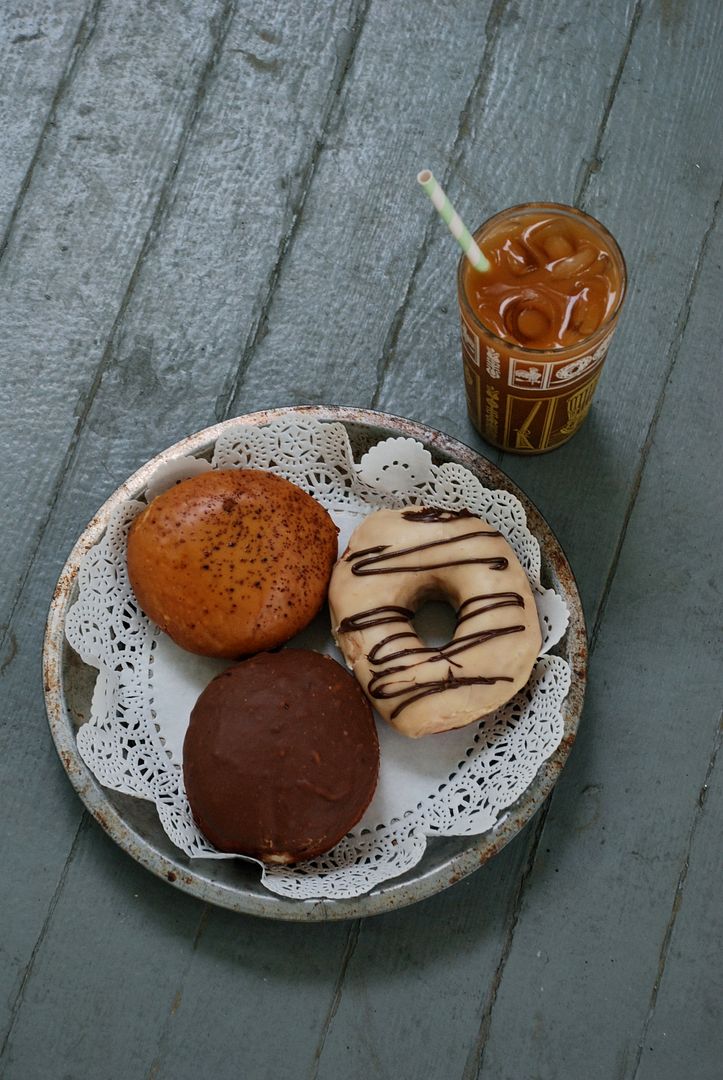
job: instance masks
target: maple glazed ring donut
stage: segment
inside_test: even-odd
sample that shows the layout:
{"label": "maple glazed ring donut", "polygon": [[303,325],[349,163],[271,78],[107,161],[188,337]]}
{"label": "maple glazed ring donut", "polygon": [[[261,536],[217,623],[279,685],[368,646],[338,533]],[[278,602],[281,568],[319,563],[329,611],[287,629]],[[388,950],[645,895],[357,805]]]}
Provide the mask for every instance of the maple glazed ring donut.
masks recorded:
{"label": "maple glazed ring donut", "polygon": [[[334,636],[348,664],[380,715],[403,734],[414,737],[461,727],[492,712],[511,698],[528,680],[541,645],[541,633],[535,601],[525,571],[504,537],[485,521],[466,510],[448,511],[427,507],[410,507],[399,510],[379,510],[369,515],[353,533],[347,549],[334,568],[328,593]],[[446,599],[455,609],[458,621],[451,641],[439,647],[423,645],[413,626],[414,612],[428,599]]]}

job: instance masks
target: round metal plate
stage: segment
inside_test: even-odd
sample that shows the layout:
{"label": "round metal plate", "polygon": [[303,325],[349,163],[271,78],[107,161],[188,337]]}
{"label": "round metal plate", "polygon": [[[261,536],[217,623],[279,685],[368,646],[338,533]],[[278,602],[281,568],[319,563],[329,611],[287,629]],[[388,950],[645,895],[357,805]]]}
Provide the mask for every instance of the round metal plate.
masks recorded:
{"label": "round metal plate", "polygon": [[[508,843],[533,815],[550,792],[570,752],[581,713],[586,678],[587,650],[584,616],[573,574],[558,542],[541,514],[503,472],[456,439],[412,421],[379,412],[332,406],[308,406],[270,410],[235,418],[187,437],[148,462],[121,485],[95,515],[75,545],[61,575],[51,603],[44,646],[44,681],[46,706],[53,739],[70,780],[91,814],[122,848],[153,873],[201,899],[238,911],[271,918],[304,921],[321,921],[367,916],[411,904],[446,888],[479,867]],[[112,510],[125,499],[138,497],[159,465],[180,455],[204,455],[225,428],[240,422],[261,426],[288,413],[302,413],[321,420],[342,422],[348,430],[356,460],[379,439],[400,435],[417,439],[427,447],[435,463],[458,462],[475,474],[487,487],[508,489],[520,499],[527,513],[529,527],[541,545],[543,585],[554,587],[564,598],[572,615],[567,633],[556,650],[572,664],[572,685],[564,707],[564,738],[499,826],[477,837],[431,838],[421,862],[402,876],[385,882],[365,895],[354,899],[297,901],[281,898],[261,887],[258,869],[240,860],[190,860],[172,845],[162,829],[153,804],[103,788],[81,760],[76,747],[76,730],[89,716],[96,671],[86,666],[67,644],[64,632],[66,613],[77,596],[77,575],[80,558],[102,537]]]}

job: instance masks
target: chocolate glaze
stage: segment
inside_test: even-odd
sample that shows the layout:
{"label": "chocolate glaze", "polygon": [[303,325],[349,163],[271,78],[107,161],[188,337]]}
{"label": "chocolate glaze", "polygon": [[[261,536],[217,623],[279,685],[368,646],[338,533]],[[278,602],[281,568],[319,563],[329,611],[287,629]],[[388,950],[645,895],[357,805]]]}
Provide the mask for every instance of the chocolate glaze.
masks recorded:
{"label": "chocolate glaze", "polygon": [[437,563],[427,563],[416,566],[401,566],[379,567],[376,563],[389,562],[401,556],[455,543],[477,537],[499,537],[500,533],[495,530],[476,530],[406,548],[391,548],[387,545],[381,545],[346,554],[346,560],[355,564],[351,568],[353,575],[360,576],[395,573],[414,573],[460,565],[481,564],[488,564],[492,570],[505,570],[509,564],[507,559],[501,556],[452,559]]}
{"label": "chocolate glaze", "polygon": [[380,642],[370,650],[368,657],[370,664],[381,663],[388,663],[393,660],[407,656],[424,654],[426,659],[450,660],[452,656],[456,655],[494,638],[512,633],[522,632],[525,628],[522,624],[507,627],[488,629],[458,637],[441,647],[428,647],[424,646],[398,650],[383,657],[379,656],[381,649],[392,640],[404,637],[417,637],[413,632],[391,635]]}
{"label": "chocolate glaze", "polygon": [[371,709],[356,680],[332,659],[307,650],[286,649],[274,654],[261,654],[226,670],[209,684],[194,706],[184,743],[183,765],[185,785],[192,811],[204,835],[221,851],[238,853],[269,861],[294,862],[312,858],[332,848],[357,823],[373,796],[378,777],[379,745]]}
{"label": "chocolate glaze", "polygon": [[[504,681],[512,682],[513,678],[506,676],[483,676],[455,677],[450,668],[447,678],[430,682],[417,684],[415,689],[419,689],[419,693],[414,694],[398,705],[391,713],[391,719],[395,719],[405,708],[420,699],[433,694],[445,692],[470,685],[491,685],[497,682]],[[379,693],[375,696],[390,698],[408,692],[402,690],[395,693],[383,694]]]}
{"label": "chocolate glaze", "polygon": [[[524,598],[515,592],[498,592],[500,593],[481,594],[465,599],[457,610],[457,627],[466,620],[496,609],[511,606],[519,606],[524,608]],[[462,615],[460,614],[465,607],[477,601],[497,600],[496,603],[485,604]]]}
{"label": "chocolate glaze", "polygon": [[402,512],[402,518],[416,522],[431,523],[447,522],[463,518],[475,518],[476,516],[465,508],[458,510],[444,510],[440,508],[430,507],[423,507],[406,510]]}
{"label": "chocolate glaze", "polygon": [[[338,628],[338,633],[344,633],[383,624],[401,621],[399,615],[404,619],[412,619],[414,611],[400,606],[383,606],[364,611],[343,619]],[[392,613],[387,615],[383,613]],[[375,617],[380,615],[384,617]]]}
{"label": "chocolate glaze", "polygon": [[[367,686],[367,695],[376,700],[408,695],[391,713],[392,720],[409,705],[423,697],[473,684],[490,685],[499,681],[513,681],[508,676],[485,676],[458,678],[453,675],[452,667],[460,667],[451,658],[497,637],[525,631],[525,625],[514,625],[506,627],[481,630],[455,638],[444,646],[418,646],[400,649],[381,655],[390,642],[411,638],[416,639],[417,635],[411,628],[387,636],[373,646],[366,657],[373,670]],[[413,615],[412,611],[403,607],[390,605],[366,610],[344,619],[337,628],[337,633],[346,633],[391,623],[408,624]],[[394,690],[388,690],[389,679],[394,686],[394,676],[427,662],[442,662],[448,665],[448,673],[445,678]],[[496,608],[511,605],[524,606],[524,600],[517,593],[493,593],[469,598],[460,605],[458,613],[471,602],[499,597],[514,598],[484,607],[458,619],[457,626],[466,619]],[[417,662],[388,667],[392,661],[413,656],[421,657]]]}

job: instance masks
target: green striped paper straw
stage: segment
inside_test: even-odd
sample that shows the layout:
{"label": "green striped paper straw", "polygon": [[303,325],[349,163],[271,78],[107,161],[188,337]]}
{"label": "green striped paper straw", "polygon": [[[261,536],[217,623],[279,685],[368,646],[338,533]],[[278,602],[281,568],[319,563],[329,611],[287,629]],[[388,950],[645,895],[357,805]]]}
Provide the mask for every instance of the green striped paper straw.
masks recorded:
{"label": "green striped paper straw", "polygon": [[417,176],[418,181],[446,224],[472,266],[479,271],[489,271],[492,266],[480,249],[470,233],[461,220],[444,191],[429,169],[423,169]]}

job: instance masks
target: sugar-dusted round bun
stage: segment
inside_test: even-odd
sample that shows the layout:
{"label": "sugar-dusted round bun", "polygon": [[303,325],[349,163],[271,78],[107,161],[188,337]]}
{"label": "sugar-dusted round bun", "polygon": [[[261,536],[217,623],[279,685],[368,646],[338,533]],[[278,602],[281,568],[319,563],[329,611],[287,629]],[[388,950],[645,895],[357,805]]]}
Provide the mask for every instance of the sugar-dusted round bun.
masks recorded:
{"label": "sugar-dusted round bun", "polygon": [[356,681],[334,659],[306,650],[286,649],[274,654],[260,654],[216,676],[200,696],[192,713],[183,748],[184,781],[191,808],[201,831],[220,851],[246,855],[272,863],[291,863],[313,858],[333,848],[359,820],[374,795],[379,769],[379,745],[371,708]]}
{"label": "sugar-dusted round bun", "polygon": [[188,478],[155,498],[133,523],[128,540],[128,568],[131,583],[141,608],[182,648],[204,655],[233,658],[276,647],[305,627],[322,606],[337,551],[337,529],[325,509],[309,495],[287,480],[262,470],[213,470]]}

